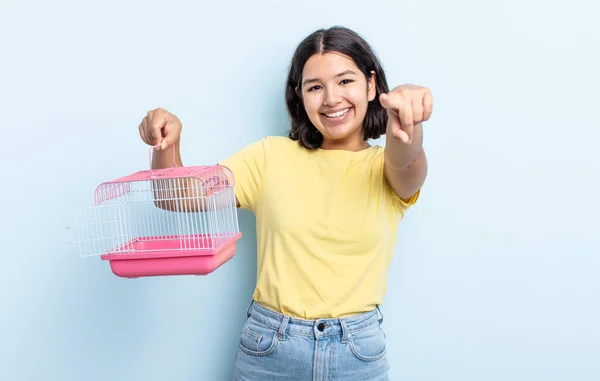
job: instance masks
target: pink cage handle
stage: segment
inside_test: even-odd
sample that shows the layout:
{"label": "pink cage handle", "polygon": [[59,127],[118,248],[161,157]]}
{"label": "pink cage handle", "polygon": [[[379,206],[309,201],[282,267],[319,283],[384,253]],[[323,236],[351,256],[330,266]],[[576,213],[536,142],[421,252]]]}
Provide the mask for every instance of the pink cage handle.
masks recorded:
{"label": "pink cage handle", "polygon": [[[156,145],[152,147],[150,147],[149,152],[149,166],[150,172],[154,173],[153,172],[152,166],[153,152],[156,148],[160,146],[161,145]],[[171,148],[172,152],[172,155],[173,167],[177,167],[175,156],[175,144],[172,144]]]}

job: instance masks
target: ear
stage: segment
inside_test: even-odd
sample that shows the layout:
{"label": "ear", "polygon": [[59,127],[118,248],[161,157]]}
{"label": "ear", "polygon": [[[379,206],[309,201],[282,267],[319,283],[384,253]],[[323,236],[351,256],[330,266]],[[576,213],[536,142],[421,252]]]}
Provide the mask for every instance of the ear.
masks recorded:
{"label": "ear", "polygon": [[297,87],[295,87],[295,91],[297,96],[301,99],[302,99],[302,95],[300,89]]}
{"label": "ear", "polygon": [[376,75],[375,71],[371,71],[371,76],[367,79],[368,91],[368,101],[370,102],[374,100],[376,96],[377,91],[376,86]]}

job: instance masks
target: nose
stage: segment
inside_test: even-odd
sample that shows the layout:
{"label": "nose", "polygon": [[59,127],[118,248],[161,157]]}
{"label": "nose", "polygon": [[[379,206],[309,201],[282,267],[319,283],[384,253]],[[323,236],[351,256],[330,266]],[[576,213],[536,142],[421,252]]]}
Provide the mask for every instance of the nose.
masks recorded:
{"label": "nose", "polygon": [[336,87],[328,87],[327,89],[326,87],[323,103],[324,106],[332,106],[337,104],[341,102],[341,97]]}

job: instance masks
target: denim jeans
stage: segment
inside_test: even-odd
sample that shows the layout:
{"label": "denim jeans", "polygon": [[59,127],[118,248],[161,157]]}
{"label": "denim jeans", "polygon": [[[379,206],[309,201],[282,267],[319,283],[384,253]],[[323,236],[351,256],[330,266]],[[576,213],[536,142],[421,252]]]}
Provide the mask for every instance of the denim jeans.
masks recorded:
{"label": "denim jeans", "polygon": [[378,316],[379,308],[369,312],[338,319],[303,320],[289,317],[253,302],[248,309],[248,316],[241,332],[234,366],[233,381],[388,381],[388,367],[386,355],[386,338]]}

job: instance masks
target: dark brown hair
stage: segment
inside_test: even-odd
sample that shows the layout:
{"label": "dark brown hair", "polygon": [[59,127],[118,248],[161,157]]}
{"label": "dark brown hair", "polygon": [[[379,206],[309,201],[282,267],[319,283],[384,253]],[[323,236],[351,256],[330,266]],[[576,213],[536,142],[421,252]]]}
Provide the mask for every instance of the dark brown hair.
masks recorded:
{"label": "dark brown hair", "polygon": [[337,52],[345,55],[351,58],[368,80],[374,70],[376,77],[376,95],[374,100],[369,103],[363,124],[364,140],[376,139],[385,134],[387,121],[387,112],[381,105],[379,101],[379,95],[389,91],[385,74],[377,57],[367,42],[355,32],[345,27],[336,26],[328,29],[320,29],[312,33],[298,45],[291,61],[285,92],[285,100],[291,120],[291,128],[289,132],[289,138],[298,141],[303,146],[309,149],[314,149],[320,147],[323,141],[323,137],[310,120],[304,108],[302,100],[297,93],[301,93],[302,72],[305,64],[311,56],[318,53]]}

